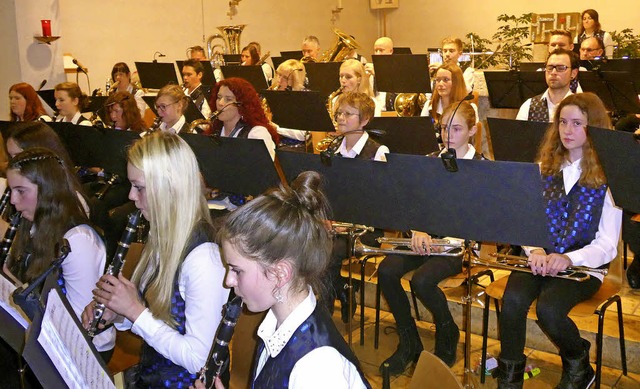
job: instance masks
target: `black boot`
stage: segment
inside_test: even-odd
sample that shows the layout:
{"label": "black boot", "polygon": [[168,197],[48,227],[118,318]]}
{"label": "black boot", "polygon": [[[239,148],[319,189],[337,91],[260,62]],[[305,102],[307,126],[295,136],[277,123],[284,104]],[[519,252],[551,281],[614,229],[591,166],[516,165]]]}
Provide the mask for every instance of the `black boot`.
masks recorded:
{"label": "black boot", "polygon": [[349,306],[349,286],[348,282],[343,285],[342,289],[337,291],[337,296],[341,303],[341,318],[344,323],[348,323],[349,319],[353,317],[356,311],[357,306],[356,297],[356,293],[359,289],[359,283],[354,280],[352,284],[353,286],[353,290],[351,300],[351,306]]}
{"label": "black boot", "polygon": [[589,355],[590,343],[583,339],[585,347],[582,353],[579,357],[571,359],[561,355],[563,367],[562,377],[560,382],[556,387],[556,389],[584,389],[589,388],[594,381],[595,377],[594,371],[589,362]]}
{"label": "black boot", "polygon": [[498,378],[498,389],[521,389],[523,386],[524,375],[526,360],[525,354],[518,360],[508,360],[501,358],[498,359],[498,367],[493,374],[494,378]]}
{"label": "black boot", "polygon": [[460,333],[458,328],[454,321],[450,321],[441,325],[436,325],[435,342],[435,347],[434,354],[447,364],[449,367],[453,366],[456,360],[457,345],[459,340]]}
{"label": "black boot", "polygon": [[423,349],[423,347],[415,322],[412,322],[410,326],[405,328],[402,327],[398,327],[399,344],[396,350],[389,358],[384,361],[380,367],[380,371],[382,372],[382,367],[385,363],[389,364],[388,370],[390,375],[398,375],[404,372],[410,363],[417,361]]}

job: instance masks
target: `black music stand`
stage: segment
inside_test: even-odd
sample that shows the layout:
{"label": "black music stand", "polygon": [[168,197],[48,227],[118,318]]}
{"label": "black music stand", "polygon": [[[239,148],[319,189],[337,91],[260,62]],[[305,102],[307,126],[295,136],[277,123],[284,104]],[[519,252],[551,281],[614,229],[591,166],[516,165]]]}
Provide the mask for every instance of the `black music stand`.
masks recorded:
{"label": "black music stand", "polygon": [[273,122],[285,128],[297,129],[311,131],[318,131],[333,132],[335,129],[326,107],[326,98],[316,91],[280,91],[264,90],[259,92],[265,97],[273,115]]}
{"label": "black music stand", "polygon": [[604,171],[616,205],[634,213],[640,213],[640,181],[638,178],[638,172],[640,172],[640,145],[632,133],[589,127],[588,130]]}
{"label": "black music stand", "polygon": [[623,58],[621,59],[605,59],[598,61],[594,61],[594,64],[598,64],[600,65],[598,69],[602,71],[622,71],[630,73],[636,87],[636,89],[640,90],[640,58]]}
{"label": "black music stand", "polygon": [[[204,68],[203,75],[201,81],[202,85],[211,86],[216,84],[215,76],[214,75],[214,71],[210,61],[206,60],[200,60]],[[185,61],[183,60],[177,60],[176,62],[180,75]]]}
{"label": "black music stand", "polygon": [[519,70],[528,72],[531,71],[539,71],[544,70],[545,64],[545,62],[520,62],[519,66]]}
{"label": "black music stand", "polygon": [[249,82],[254,87],[256,91],[260,91],[269,87],[263,71],[261,66],[256,65],[246,66],[230,66],[226,65],[221,67],[221,70],[225,79],[233,77],[237,77],[242,78]]}
{"label": "black music stand", "polygon": [[435,129],[431,117],[375,117],[370,120],[364,129],[376,129],[385,131],[383,135],[377,136],[370,133],[378,143],[385,145],[394,153],[425,155],[439,150],[438,142],[435,136]]}
{"label": "black music stand", "polygon": [[89,96],[89,102],[86,108],[82,110],[83,113],[87,112],[91,112],[100,117],[104,122],[108,114],[106,111],[105,106],[108,96]]}
{"label": "black music stand", "polygon": [[134,62],[139,75],[141,84],[144,88],[155,89],[160,89],[166,85],[171,84],[179,84],[178,78],[176,74],[174,63],[144,62]]}
{"label": "black music stand", "polygon": [[526,121],[495,118],[488,117],[487,120],[490,131],[491,142],[495,160],[521,162],[535,162],[539,146],[541,143],[545,133],[550,124],[545,122]]}
{"label": "black music stand", "polygon": [[532,71],[528,72],[522,71],[485,71],[484,74],[487,86],[490,101],[492,108],[519,108],[527,99],[543,93],[547,88],[545,77],[545,72]]}
{"label": "black music stand", "polygon": [[294,50],[290,51],[281,51],[280,53],[283,60],[293,59],[300,60],[303,56],[302,50]]}
{"label": "black music stand", "polygon": [[[113,379],[108,369],[83,327],[70,305],[58,287],[51,289],[50,293],[55,293],[62,303],[63,312],[58,313],[66,318],[65,322],[72,322],[76,328],[66,328],[64,335],[58,337],[57,341],[67,349],[69,354],[76,354],[75,358],[69,355],[65,362],[75,364],[81,372],[88,373],[81,378],[88,387],[98,387],[97,377],[104,378],[105,374],[108,378],[107,387],[114,388]],[[60,373],[67,367],[55,364],[38,340],[41,334],[42,323],[46,314],[37,313],[27,333],[23,356],[44,388],[61,388],[68,387],[63,377],[66,373]],[[80,345],[76,343],[70,344],[65,336],[72,333],[81,334],[86,344]],[[94,359],[100,369],[88,372],[82,370],[89,359]],[[76,353],[78,348],[86,346],[87,353],[78,356]]]}
{"label": "black music stand", "polygon": [[277,69],[286,59],[280,56],[271,56],[271,58],[273,65],[274,69],[278,70]]}
{"label": "black music stand", "polygon": [[54,89],[49,89],[47,90],[41,90],[37,91],[37,93],[46,104],[50,107],[52,111],[56,112],[57,110],[55,103]]}
{"label": "black music stand", "polygon": [[397,55],[375,55],[371,57],[375,68],[375,81],[377,90],[386,92],[405,93],[431,93],[431,88],[429,76],[428,59],[426,54],[414,54],[410,55],[402,54]]}
{"label": "black music stand", "polygon": [[593,71],[591,72],[579,72],[579,78],[580,84],[584,92],[592,92],[601,98],[607,110],[612,111],[616,116],[621,117],[629,113],[640,113],[640,102],[638,98],[638,92],[630,73],[626,72],[602,71]]}
{"label": "black music stand", "polygon": [[241,54],[223,54],[224,63],[227,65],[236,66],[241,64],[242,63],[241,58]]}
{"label": "black music stand", "polygon": [[341,62],[332,62],[316,63],[311,62],[305,63],[305,67],[309,83],[308,87],[310,90],[319,91],[322,96],[328,96],[335,91],[340,88],[340,84],[339,77]]}
{"label": "black music stand", "polygon": [[184,134],[179,135],[187,142],[194,152],[198,160],[201,171],[208,186],[212,188],[218,188],[227,192],[256,196],[262,193],[267,189],[278,185],[280,180],[272,160],[264,142],[259,139],[249,139],[218,137],[209,137],[197,134]]}
{"label": "black music stand", "polygon": [[122,178],[127,177],[127,158],[126,153],[129,146],[139,138],[139,134],[135,132],[107,129],[100,129],[93,127],[80,126],[69,123],[48,123],[56,132],[61,139],[70,155],[71,158],[75,165],[89,167],[102,167],[106,172],[118,174]]}
{"label": "black music stand", "polygon": [[393,54],[401,54],[399,55],[413,54],[410,47],[394,47],[393,50]]}

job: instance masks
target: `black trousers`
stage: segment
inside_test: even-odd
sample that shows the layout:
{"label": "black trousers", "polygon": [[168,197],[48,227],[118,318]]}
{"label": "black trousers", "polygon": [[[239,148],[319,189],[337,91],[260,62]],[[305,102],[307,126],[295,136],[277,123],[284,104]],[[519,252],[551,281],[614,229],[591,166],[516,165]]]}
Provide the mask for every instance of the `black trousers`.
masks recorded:
{"label": "black trousers", "polygon": [[402,276],[412,270],[416,270],[411,281],[414,292],[418,298],[432,314],[436,325],[446,323],[453,320],[447,304],[446,297],[438,286],[439,281],[462,272],[462,259],[458,257],[436,256],[438,255],[426,256],[388,255],[378,267],[378,280],[382,293],[387,301],[398,327],[403,328],[409,327],[413,322],[410,303],[404,290],[401,285]]}
{"label": "black trousers", "polygon": [[524,351],[526,336],[526,320],[528,311],[533,301],[537,298],[536,311],[539,326],[559,349],[560,354],[568,358],[576,358],[580,356],[584,348],[577,326],[568,316],[569,311],[580,302],[589,298],[595,294],[601,285],[601,281],[593,276],[583,282],[578,282],[549,276],[545,277],[522,272],[511,272],[505,291],[500,319],[501,347],[501,358],[509,360],[519,360]]}

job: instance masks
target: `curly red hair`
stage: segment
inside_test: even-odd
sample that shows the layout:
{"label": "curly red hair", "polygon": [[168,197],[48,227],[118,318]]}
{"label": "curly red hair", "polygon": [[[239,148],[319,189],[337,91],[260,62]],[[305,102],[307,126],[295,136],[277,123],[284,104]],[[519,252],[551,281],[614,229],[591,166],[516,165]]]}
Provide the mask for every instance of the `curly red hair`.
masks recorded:
{"label": "curly red hair", "polygon": [[[33,121],[38,120],[39,117],[47,114],[34,88],[28,83],[21,82],[13,85],[10,87],[9,92],[16,92],[23,96],[26,101],[26,105],[22,120],[25,121]],[[11,111],[10,116],[13,122],[17,121],[20,119]]]}
{"label": "curly red hair", "polygon": [[[216,84],[212,91],[209,103],[211,107],[216,107],[217,96],[220,88],[224,85],[231,90],[235,97],[237,102],[242,103],[238,107],[239,112],[242,116],[244,121],[251,127],[262,126],[268,130],[275,144],[279,144],[279,136],[274,125],[268,120],[263,109],[260,98],[253,86],[247,81],[241,78],[229,78],[221,81]],[[215,120],[213,124],[213,133],[221,131],[223,124],[220,120]]]}

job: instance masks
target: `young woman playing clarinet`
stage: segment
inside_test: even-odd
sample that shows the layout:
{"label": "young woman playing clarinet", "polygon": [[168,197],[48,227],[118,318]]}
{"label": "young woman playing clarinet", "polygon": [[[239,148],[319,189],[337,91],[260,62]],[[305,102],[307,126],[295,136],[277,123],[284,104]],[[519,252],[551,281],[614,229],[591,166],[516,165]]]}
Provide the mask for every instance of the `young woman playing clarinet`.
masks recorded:
{"label": "young woman playing clarinet", "polygon": [[[71,251],[62,264],[60,282],[64,287],[67,299],[79,318],[85,306],[91,302],[94,285],[103,273],[106,261],[105,245],[102,239],[91,226],[86,213],[85,206],[77,189],[79,185],[75,176],[65,164],[63,159],[48,149],[35,147],[24,150],[11,158],[7,172],[8,183],[11,190],[11,202],[23,216],[9,257],[5,265],[4,271],[20,282],[25,283],[31,281],[49,267],[54,256],[54,247],[65,239],[69,242]],[[115,331],[110,329],[93,338],[94,344],[108,362],[115,344]]]}
{"label": "young woman playing clarinet", "polygon": [[[411,270],[415,270],[411,283],[416,296],[432,314],[436,328],[434,354],[450,366],[455,364],[459,330],[449,310],[445,295],[438,286],[439,282],[462,271],[462,257],[440,256],[436,248],[431,246],[431,238],[429,234],[412,230],[411,249],[421,256],[396,255],[387,255],[378,268],[379,283],[381,291],[388,303],[397,325],[399,341],[396,351],[382,363],[389,363],[389,373],[393,375],[401,374],[412,363],[416,362],[423,347],[415,322],[411,315],[410,303],[401,284],[402,277]],[[443,140],[448,147],[456,150],[456,155],[461,159],[484,159],[469,142],[476,131],[476,118],[475,111],[468,102],[462,101],[453,118],[453,112],[458,103],[454,103],[445,108],[442,116],[443,126],[441,130]],[[439,152],[432,155],[439,156]]]}
{"label": "young woman playing clarinet", "polygon": [[590,342],[581,338],[577,326],[567,315],[574,306],[594,295],[601,286],[603,275],[591,272],[588,280],[578,283],[574,281],[552,277],[570,266],[586,266],[594,268],[605,266],[616,257],[623,211],[615,207],[586,126],[611,128],[611,124],[603,103],[592,92],[567,96],[559,105],[553,121],[546,133],[539,151],[539,155],[550,234],[550,249],[531,248],[527,250],[531,273],[512,272],[505,290],[500,318],[501,350],[497,375],[499,388],[522,388],[526,358],[524,354],[527,313],[532,302],[537,298],[537,323],[557,347],[562,358],[563,369],[561,381],[556,388],[587,388],[593,382],[594,372],[589,362]]}
{"label": "young woman playing clarinet", "polygon": [[103,318],[107,323],[123,319],[116,327],[121,330],[129,330],[142,337],[144,342],[135,380],[136,387],[185,387],[193,382],[199,369],[205,364],[221,315],[221,307],[227,300],[229,291],[223,288],[225,269],[220,258],[218,247],[214,242],[214,233],[206,202],[201,189],[201,179],[196,158],[189,146],[177,135],[166,132],[156,132],[137,141],[128,151],[128,177],[133,187],[129,195],[150,225],[149,237],[130,281],[120,274],[118,278],[108,275],[102,276],[94,292],[95,301],[88,305],[83,314],[83,323],[87,328],[92,321],[95,302],[105,304],[106,308]]}
{"label": "young woman playing clarinet", "polygon": [[[274,189],[246,204],[229,215],[219,233],[225,260],[230,268],[225,281],[244,302],[249,310],[254,312],[269,311],[258,329],[258,347],[251,378],[251,387],[257,389],[291,388],[370,388],[355,356],[339,333],[327,311],[316,302],[329,261],[331,242],[325,223],[327,216],[327,200],[319,189],[320,177],[316,172],[303,172],[290,186]],[[216,380],[216,388],[222,388],[220,382]],[[204,387],[198,381],[196,387]]]}

